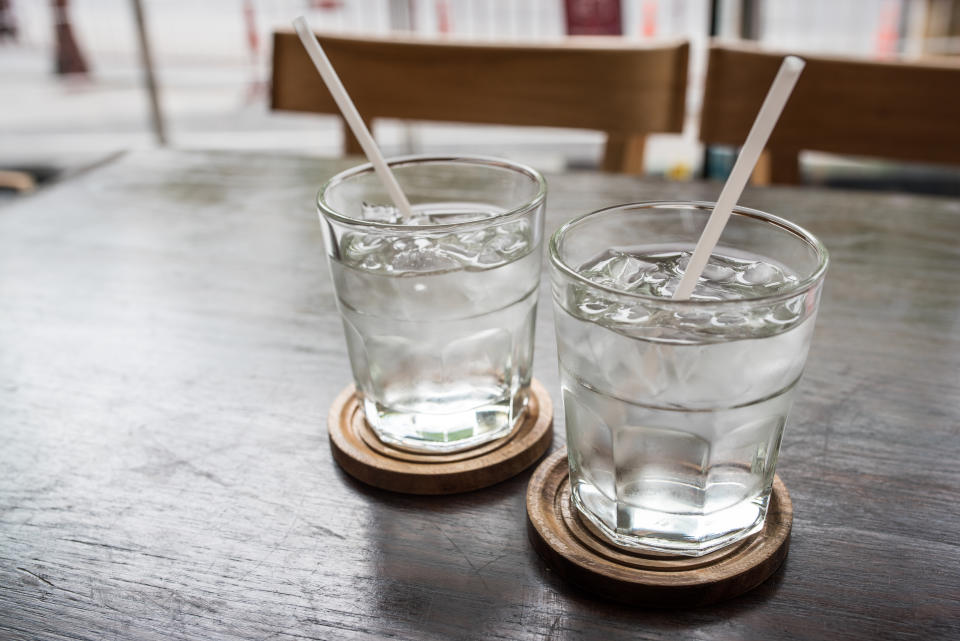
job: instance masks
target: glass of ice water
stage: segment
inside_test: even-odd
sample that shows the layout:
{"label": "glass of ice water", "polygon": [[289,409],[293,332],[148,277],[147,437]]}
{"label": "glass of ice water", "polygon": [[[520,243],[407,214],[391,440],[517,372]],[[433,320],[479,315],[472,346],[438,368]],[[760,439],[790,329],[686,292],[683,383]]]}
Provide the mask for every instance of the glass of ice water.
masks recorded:
{"label": "glass of ice water", "polygon": [[389,163],[412,206],[413,216],[405,218],[394,206],[368,163],[336,175],[321,190],[318,200],[327,251],[356,387],[369,425],[383,442],[405,449],[427,452],[449,452],[470,448],[509,434],[526,412],[531,374],[546,183],[534,169],[498,159],[478,157],[403,157]]}
{"label": "glass of ice water", "polygon": [[700,556],[722,548],[759,531],[764,523],[785,422],[809,348],[828,257],[825,247],[807,231],[773,215],[737,207],[690,300],[674,302],[671,298],[714,203],[664,202],[621,205],[588,214],[563,225],[550,240],[551,273],[568,450],[572,502],[587,527],[617,546],[645,554]]}

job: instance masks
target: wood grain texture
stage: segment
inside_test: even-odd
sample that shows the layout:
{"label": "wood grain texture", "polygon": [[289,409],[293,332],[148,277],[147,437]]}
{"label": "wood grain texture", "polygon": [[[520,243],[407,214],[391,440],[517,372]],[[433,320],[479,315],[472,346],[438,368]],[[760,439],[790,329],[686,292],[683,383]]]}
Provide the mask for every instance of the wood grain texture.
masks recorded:
{"label": "wood grain texture", "polygon": [[[581,128],[607,132],[611,138],[604,161],[605,170],[627,173],[642,173],[642,136],[649,132],[682,132],[685,106],[688,43],[668,42],[652,46],[616,44],[602,38],[570,38],[554,44],[479,43],[465,44],[437,40],[371,39],[319,34],[320,42],[364,118],[388,118],[527,126]],[[318,75],[297,36],[291,32],[275,32],[273,42],[271,105],[272,109],[338,114],[338,109]],[[348,135],[347,151],[355,150]]]}
{"label": "wood grain texture", "polygon": [[381,442],[364,418],[362,407],[352,384],[337,396],[329,411],[327,425],[331,449],[335,461],[355,479],[381,489],[397,492],[422,495],[443,495],[472,491],[488,487],[512,477],[534,464],[552,445],[553,403],[544,387],[535,379],[531,384],[528,408],[524,418],[507,436],[463,451],[443,454],[405,451]]}
{"label": "wood grain texture", "polygon": [[612,133],[607,136],[604,151],[604,155],[601,165],[603,170],[614,173],[623,173],[635,175],[642,175],[644,171],[644,154],[647,137],[640,135],[625,136],[621,134]]}
{"label": "wood grain texture", "polygon": [[722,550],[694,558],[655,558],[636,555],[613,547],[586,521],[581,519],[571,501],[569,475],[566,449],[560,449],[544,460],[533,473],[525,495],[530,542],[544,560],[562,577],[593,595],[629,605],[689,609],[734,598],[758,586],[778,569],[787,555],[793,512],[789,494],[779,477],[775,477],[769,508],[763,530],[755,536]]}
{"label": "wood grain texture", "polygon": [[[527,539],[523,504],[528,473],[479,492],[447,497],[403,496],[367,488],[338,470],[327,445],[326,412],[348,376],[349,366],[313,202],[319,184],[348,162],[282,156],[169,152],[136,153],[0,208],[0,631],[2,639],[598,639],[954,639],[960,636],[960,513],[956,506],[960,477],[960,201],[947,199],[786,188],[748,188],[742,204],[791,218],[824,239],[832,255],[814,341],[777,464],[795,507],[789,557],[780,571],[754,591],[720,605],[689,611],[644,611],[601,602],[565,584],[540,561]],[[638,200],[716,199],[719,184],[657,182],[612,174],[549,174],[547,233],[576,214],[613,204]],[[533,373],[559,402],[554,336],[548,288],[542,287]],[[554,448],[564,443],[563,414],[557,404]]]}
{"label": "wood grain texture", "polygon": [[[804,55],[808,63],[767,145],[772,155],[770,178],[775,183],[796,183],[800,176],[796,166],[798,149],[914,161],[960,164],[960,64],[956,61],[886,62]],[[758,50],[750,45],[711,45],[701,119],[700,139],[708,144],[742,145],[781,62],[784,54]]]}

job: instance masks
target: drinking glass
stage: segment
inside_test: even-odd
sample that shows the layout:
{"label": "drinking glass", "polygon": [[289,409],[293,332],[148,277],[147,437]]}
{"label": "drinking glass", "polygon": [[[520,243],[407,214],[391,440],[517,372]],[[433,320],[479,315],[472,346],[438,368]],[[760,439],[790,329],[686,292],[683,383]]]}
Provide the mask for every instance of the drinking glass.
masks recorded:
{"label": "drinking glass", "polygon": [[828,259],[825,247],[807,231],[774,215],[737,206],[690,300],[674,301],[670,299],[714,204],[690,201],[624,204],[588,214],[563,225],[550,240],[552,287],[567,438],[572,502],[587,526],[616,546],[648,554],[699,556],[727,546],[760,530],[764,523],[785,423],[809,348]]}
{"label": "drinking glass", "polygon": [[367,422],[382,441],[396,447],[425,452],[451,452],[478,445],[509,434],[525,413],[530,385],[546,185],[541,175],[529,167],[499,159],[479,157],[419,157],[393,159],[389,164],[412,207],[412,216],[404,217],[393,205],[369,163],[335,175],[321,190],[318,201],[328,257],[344,329],[351,368]]}

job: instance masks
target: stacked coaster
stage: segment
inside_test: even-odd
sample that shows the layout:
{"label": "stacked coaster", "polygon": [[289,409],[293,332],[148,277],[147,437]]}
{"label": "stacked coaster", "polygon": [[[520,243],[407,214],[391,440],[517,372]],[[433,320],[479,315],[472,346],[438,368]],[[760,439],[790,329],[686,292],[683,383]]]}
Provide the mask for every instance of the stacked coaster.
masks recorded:
{"label": "stacked coaster", "polygon": [[628,552],[608,544],[585,526],[570,501],[570,488],[566,449],[553,453],[538,467],[531,478],[527,492],[528,533],[532,543],[542,558],[565,579],[598,596],[629,604],[662,607],[691,607],[729,599],[756,587],[774,573],[786,557],[792,522],[792,505],[788,492],[780,479],[776,476],[763,531],[728,548],[699,557],[649,557]]}
{"label": "stacked coaster", "polygon": [[365,483],[383,489],[410,494],[433,495],[460,493],[487,487],[516,475],[537,461],[549,448],[552,441],[553,406],[549,395],[540,383],[535,380],[531,384],[529,404],[524,420],[506,437],[463,451],[446,454],[419,453],[398,449],[382,443],[367,424],[353,384],[343,390],[333,403],[328,418],[329,439],[334,459],[348,474]]}

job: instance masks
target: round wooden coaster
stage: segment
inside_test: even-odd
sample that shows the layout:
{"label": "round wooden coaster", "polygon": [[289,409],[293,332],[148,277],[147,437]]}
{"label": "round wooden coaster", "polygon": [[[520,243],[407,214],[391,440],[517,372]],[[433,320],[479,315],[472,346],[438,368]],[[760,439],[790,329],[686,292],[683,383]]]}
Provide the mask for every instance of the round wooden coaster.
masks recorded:
{"label": "round wooden coaster", "polygon": [[774,573],[786,557],[792,523],[792,504],[788,493],[780,478],[776,476],[764,528],[761,532],[726,549],[700,557],[646,557],[623,551],[604,542],[584,525],[570,501],[570,489],[566,449],[556,452],[540,464],[531,478],[527,492],[528,534],[536,550],[563,578],[598,596],[629,604],[662,607],[688,607],[707,604],[731,598],[756,587]]}
{"label": "round wooden coaster", "polygon": [[549,395],[540,383],[533,380],[525,419],[506,437],[463,451],[446,454],[418,453],[394,448],[381,442],[366,422],[353,385],[348,386],[335,400],[328,415],[328,429],[331,448],[335,460],[349,474],[360,481],[379,488],[403,493],[427,495],[452,494],[480,489],[510,478],[530,466],[546,452],[552,442],[553,406]]}

